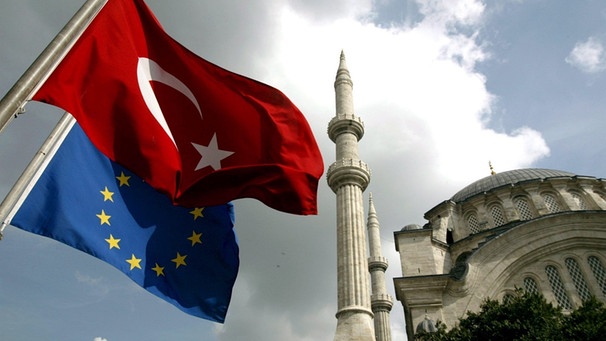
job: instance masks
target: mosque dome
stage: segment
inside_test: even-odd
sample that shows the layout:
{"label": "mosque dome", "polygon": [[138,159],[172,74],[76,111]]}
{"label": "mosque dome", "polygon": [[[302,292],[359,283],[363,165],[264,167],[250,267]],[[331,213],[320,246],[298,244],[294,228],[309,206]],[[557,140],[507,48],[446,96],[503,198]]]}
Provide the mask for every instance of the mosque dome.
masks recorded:
{"label": "mosque dome", "polygon": [[584,176],[564,171],[536,168],[529,168],[496,173],[476,181],[462,189],[448,200],[442,202],[427,212],[425,218],[433,228],[448,227],[439,238],[447,244],[461,240],[471,235],[506,225],[510,226],[544,216],[561,212],[577,211],[606,210],[606,179]]}
{"label": "mosque dome", "polygon": [[424,332],[428,333],[432,333],[437,331],[436,325],[435,325],[434,321],[429,318],[428,316],[425,316],[425,319],[418,324],[416,328],[416,333]]}
{"label": "mosque dome", "polygon": [[457,203],[464,201],[478,194],[490,191],[490,190],[509,185],[515,185],[521,182],[532,180],[544,180],[552,178],[558,178],[565,177],[569,178],[576,175],[572,173],[563,171],[537,168],[531,168],[527,169],[520,169],[508,171],[491,175],[476,181],[467,186],[455,194],[450,200]]}
{"label": "mosque dome", "polygon": [[401,231],[405,231],[418,230],[422,229],[422,226],[417,224],[409,224],[405,226],[401,229]]}

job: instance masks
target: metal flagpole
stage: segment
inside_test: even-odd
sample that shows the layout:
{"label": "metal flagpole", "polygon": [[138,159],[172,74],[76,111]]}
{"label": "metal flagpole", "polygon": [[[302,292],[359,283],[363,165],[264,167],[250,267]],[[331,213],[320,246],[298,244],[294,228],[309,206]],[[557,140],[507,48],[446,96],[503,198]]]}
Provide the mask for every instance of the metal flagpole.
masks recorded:
{"label": "metal flagpole", "polygon": [[[12,119],[22,112],[26,103],[48,77],[71,48],[89,24],[109,0],[87,0],[30,66],[20,78],[0,101],[0,133],[9,124]],[[0,240],[2,236],[2,232],[7,224],[7,217],[11,212],[24,193],[32,183],[33,179],[46,161],[48,153],[60,143],[69,129],[73,125],[74,119],[70,114],[65,113],[25,170],[0,205]]]}
{"label": "metal flagpole", "polygon": [[2,237],[2,233],[7,224],[11,222],[7,218],[22,197],[25,192],[33,186],[35,177],[40,174],[39,170],[49,162],[48,155],[52,156],[61,143],[68,132],[75,122],[73,116],[66,112],[60,120],[24,171],[0,205],[0,240]]}
{"label": "metal flagpole", "polygon": [[88,25],[105,4],[109,0],[87,0],[51,42],[7,93],[0,102],[0,134],[11,120],[19,114],[23,112],[25,103],[30,99],[35,92],[47,78],[67,53]]}

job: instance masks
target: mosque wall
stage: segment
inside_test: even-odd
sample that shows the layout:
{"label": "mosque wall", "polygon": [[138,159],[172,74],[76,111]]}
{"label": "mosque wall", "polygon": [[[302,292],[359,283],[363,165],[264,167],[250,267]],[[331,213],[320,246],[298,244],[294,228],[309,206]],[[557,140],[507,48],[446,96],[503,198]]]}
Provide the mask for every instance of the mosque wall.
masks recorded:
{"label": "mosque wall", "polygon": [[402,266],[402,277],[394,279],[397,299],[403,304],[407,323],[413,323],[407,330],[411,341],[417,328],[439,320],[451,328],[468,311],[478,311],[485,298],[504,299],[513,294],[516,288],[542,293],[547,300],[567,310],[577,308],[590,294],[606,302],[606,206],[604,180],[591,177],[574,176],[564,172],[545,170],[529,170],[518,173],[523,175],[549,172],[557,176],[547,179],[542,178],[526,179],[508,184],[498,184],[499,178],[487,178],[495,184],[481,191],[483,183],[475,184],[478,188],[464,189],[471,194],[456,202],[451,199],[440,203],[425,214],[428,223],[423,226],[411,224],[394,234]]}

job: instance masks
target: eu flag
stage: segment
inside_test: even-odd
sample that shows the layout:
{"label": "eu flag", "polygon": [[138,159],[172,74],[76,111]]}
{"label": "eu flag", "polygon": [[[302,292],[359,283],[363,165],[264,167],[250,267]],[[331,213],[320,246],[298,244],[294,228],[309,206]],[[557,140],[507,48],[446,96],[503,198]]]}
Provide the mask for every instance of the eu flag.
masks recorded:
{"label": "eu flag", "polygon": [[218,322],[224,322],[239,264],[239,252],[233,227],[234,221],[233,206],[229,204],[209,207],[186,208],[173,205],[169,198],[157,192],[146,183],[123,167],[111,161],[96,149],[76,123],[71,130],[12,219],[12,224],[22,229],[52,238],[88,253],[114,266],[147,290],[192,315]]}

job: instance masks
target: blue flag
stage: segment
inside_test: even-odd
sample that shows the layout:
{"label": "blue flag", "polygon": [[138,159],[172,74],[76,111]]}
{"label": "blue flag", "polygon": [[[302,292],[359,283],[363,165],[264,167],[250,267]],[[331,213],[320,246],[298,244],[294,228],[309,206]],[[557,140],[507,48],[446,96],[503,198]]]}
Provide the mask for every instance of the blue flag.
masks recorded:
{"label": "blue flag", "polygon": [[239,251],[233,227],[234,221],[233,206],[229,204],[209,207],[189,208],[174,206],[169,198],[157,192],[139,178],[117,164],[112,162],[95,148],[76,123],[71,130],[13,218],[11,224],[25,230],[52,238],[88,253],[114,266],[147,290],[192,315],[218,322],[224,322],[239,264]]}

